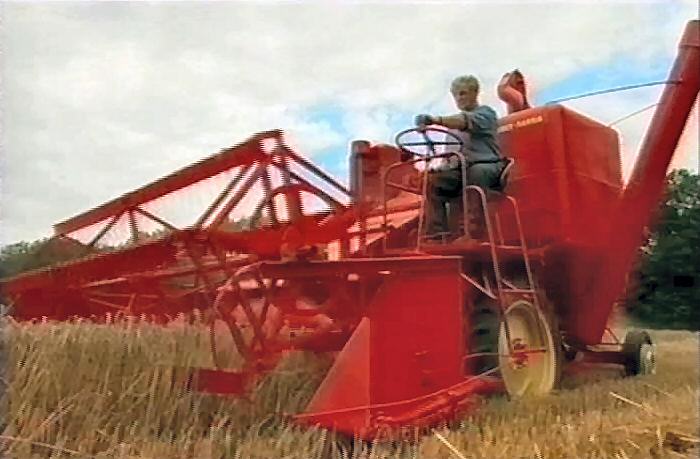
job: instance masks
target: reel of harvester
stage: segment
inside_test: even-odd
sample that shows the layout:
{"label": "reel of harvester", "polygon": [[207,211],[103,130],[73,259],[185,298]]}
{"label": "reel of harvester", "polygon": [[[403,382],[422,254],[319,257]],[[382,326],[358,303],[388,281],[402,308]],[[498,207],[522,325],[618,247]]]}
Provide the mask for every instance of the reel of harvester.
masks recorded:
{"label": "reel of harvester", "polygon": [[[287,269],[288,261],[275,266],[283,277],[268,277],[272,265],[258,262],[241,268],[220,287],[213,305],[213,319],[210,324],[211,347],[215,367],[220,370],[239,369],[242,378],[249,384],[273,369],[285,351],[302,349],[317,352],[340,351],[359,320],[357,311],[353,311],[353,305],[357,304],[344,282],[339,279],[298,279],[285,277],[282,272]],[[207,390],[204,384],[202,390]]]}
{"label": "reel of harvester", "polygon": [[[211,308],[218,287],[237,269],[260,259],[279,259],[318,244],[325,244],[353,221],[353,211],[345,205],[351,201],[348,190],[286,146],[279,130],[255,135],[249,140],[54,226],[56,234],[47,245],[63,242],[75,248],[76,256],[70,261],[3,280],[3,293],[13,304],[14,316],[21,320],[41,318],[64,320],[74,317],[100,319],[108,315],[143,315],[164,322],[181,312]],[[203,188],[208,192],[208,200],[192,209],[184,209],[184,203]]]}

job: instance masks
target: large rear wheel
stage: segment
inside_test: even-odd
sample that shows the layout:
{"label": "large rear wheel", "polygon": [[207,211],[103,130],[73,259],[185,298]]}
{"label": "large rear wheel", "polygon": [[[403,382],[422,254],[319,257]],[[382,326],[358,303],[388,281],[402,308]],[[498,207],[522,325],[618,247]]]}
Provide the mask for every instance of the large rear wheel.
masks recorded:
{"label": "large rear wheel", "polygon": [[504,320],[500,325],[498,345],[500,370],[504,384],[510,396],[516,398],[545,395],[558,387],[561,378],[562,356],[561,338],[555,317],[545,299],[540,300],[540,308],[526,296],[515,300],[505,308]]}

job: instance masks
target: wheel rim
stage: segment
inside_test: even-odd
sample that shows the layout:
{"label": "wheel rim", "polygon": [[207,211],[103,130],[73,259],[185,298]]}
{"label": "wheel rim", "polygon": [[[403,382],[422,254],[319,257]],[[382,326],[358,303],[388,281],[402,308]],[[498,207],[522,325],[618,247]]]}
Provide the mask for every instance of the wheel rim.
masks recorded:
{"label": "wheel rim", "polygon": [[513,348],[512,355],[509,351],[505,325],[501,324],[499,335],[499,365],[504,383],[509,394],[514,397],[546,394],[552,390],[556,384],[558,364],[555,342],[550,325],[544,317],[531,302],[521,300],[511,305],[507,310],[505,315]]}
{"label": "wheel rim", "polygon": [[643,375],[652,374],[656,374],[656,365],[655,350],[652,344],[645,343],[641,345],[640,350],[639,373]]}

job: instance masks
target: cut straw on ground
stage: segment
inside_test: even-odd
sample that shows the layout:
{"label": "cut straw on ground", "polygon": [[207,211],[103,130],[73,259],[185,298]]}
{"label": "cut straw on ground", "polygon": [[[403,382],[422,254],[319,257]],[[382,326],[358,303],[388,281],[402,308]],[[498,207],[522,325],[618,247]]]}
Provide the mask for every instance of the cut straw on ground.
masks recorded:
{"label": "cut straw on ground", "polygon": [[63,458],[132,459],[160,458],[177,459],[369,459],[470,459],[479,458],[502,459],[614,458],[647,459],[651,457],[698,457],[698,335],[690,332],[654,331],[651,336],[658,344],[658,374],[624,379],[620,370],[603,369],[565,380],[564,390],[536,400],[511,400],[498,396],[482,401],[480,408],[451,423],[449,429],[435,431],[417,441],[370,444],[322,430],[297,426],[285,415],[302,412],[332,363],[332,356],[293,352],[285,357],[276,372],[259,384],[249,400],[217,397],[194,393],[172,383],[173,368],[212,367],[208,329],[197,324],[165,327],[134,323],[116,326],[88,324],[19,324],[10,321],[5,328],[6,349],[11,349],[9,383],[5,401],[9,417],[0,441],[6,457],[29,459]]}

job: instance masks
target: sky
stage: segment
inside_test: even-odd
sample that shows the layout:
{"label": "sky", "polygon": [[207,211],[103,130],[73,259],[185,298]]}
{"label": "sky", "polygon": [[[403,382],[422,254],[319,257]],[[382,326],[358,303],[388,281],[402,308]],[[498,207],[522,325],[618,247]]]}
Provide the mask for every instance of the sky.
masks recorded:
{"label": "sky", "polygon": [[[454,110],[448,89],[454,76],[470,73],[482,80],[482,101],[504,116],[506,112],[494,89],[502,74],[518,67],[528,80],[531,102],[538,106],[554,99],[608,88],[667,79],[685,22],[698,16],[698,0],[676,1],[465,2],[167,2],[2,2],[1,58],[0,245],[51,236],[52,225],[244,140],[257,131],[282,128],[295,149],[347,184],[349,142],[355,138],[391,144],[395,133],[410,126],[416,113],[449,113]],[[657,101],[663,87],[655,86],[563,103],[607,124]],[[624,171],[628,172],[653,111],[648,111],[615,125],[621,136]],[[671,167],[699,168],[697,104]]]}

